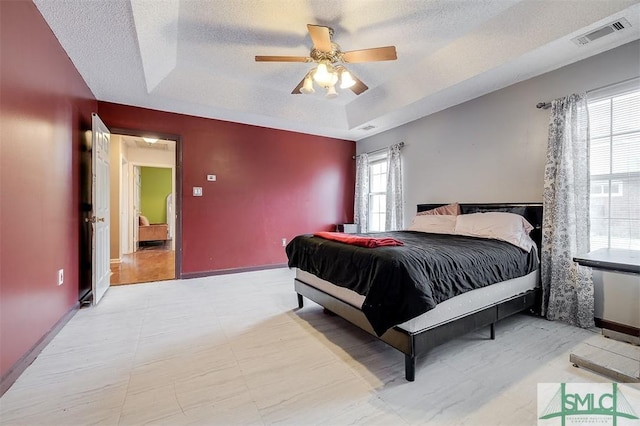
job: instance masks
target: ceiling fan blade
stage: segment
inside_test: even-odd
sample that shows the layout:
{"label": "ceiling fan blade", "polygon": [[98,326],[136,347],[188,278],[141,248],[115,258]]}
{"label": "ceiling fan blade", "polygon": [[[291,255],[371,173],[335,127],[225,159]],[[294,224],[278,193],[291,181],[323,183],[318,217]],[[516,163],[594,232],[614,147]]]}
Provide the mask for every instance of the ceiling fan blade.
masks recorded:
{"label": "ceiling fan blade", "polygon": [[385,46],[387,47],[382,47],[358,50],[351,51],[343,53],[342,58],[343,62],[352,63],[380,61],[396,60],[397,58],[396,50],[395,46]]}
{"label": "ceiling fan blade", "polygon": [[312,41],[315,49],[324,52],[331,52],[331,40],[330,31],[329,27],[308,24],[307,27]]}
{"label": "ceiling fan blade", "polygon": [[258,62],[311,62],[312,60],[311,58],[300,56],[255,56],[255,61]]}
{"label": "ceiling fan blade", "polygon": [[299,84],[295,87],[291,93],[292,94],[301,94],[300,90],[303,86],[306,75],[305,78],[302,79]]}
{"label": "ceiling fan blade", "polygon": [[353,79],[357,82],[350,88],[356,95],[358,95],[362,93],[368,89],[368,86],[364,84],[361,80],[352,74],[351,74]]}

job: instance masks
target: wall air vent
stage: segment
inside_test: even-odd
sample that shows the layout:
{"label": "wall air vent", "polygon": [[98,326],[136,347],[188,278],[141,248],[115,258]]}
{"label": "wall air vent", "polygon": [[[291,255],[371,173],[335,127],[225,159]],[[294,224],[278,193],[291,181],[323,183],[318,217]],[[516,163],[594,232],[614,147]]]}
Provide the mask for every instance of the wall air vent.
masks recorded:
{"label": "wall air vent", "polygon": [[629,22],[624,18],[615,21],[597,29],[586,34],[573,38],[572,41],[579,46],[585,45],[598,39],[631,26]]}
{"label": "wall air vent", "polygon": [[368,125],[363,127],[359,130],[367,131],[375,128],[375,126],[373,125]]}

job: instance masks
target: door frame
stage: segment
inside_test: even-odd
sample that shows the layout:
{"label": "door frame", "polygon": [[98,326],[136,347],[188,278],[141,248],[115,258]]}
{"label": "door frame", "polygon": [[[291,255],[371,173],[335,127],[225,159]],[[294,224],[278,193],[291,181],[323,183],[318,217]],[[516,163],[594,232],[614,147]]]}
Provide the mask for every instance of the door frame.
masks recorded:
{"label": "door frame", "polygon": [[180,135],[153,131],[151,130],[146,130],[112,127],[110,129],[112,134],[140,137],[148,136],[152,135],[157,138],[175,141],[175,176],[174,180],[175,190],[175,198],[174,203],[176,216],[174,229],[175,233],[174,237],[175,263],[175,270],[176,278],[180,280],[183,276],[182,265],[183,252],[182,243],[182,201],[183,203],[182,190],[183,173],[182,164],[182,139]]}
{"label": "door frame", "polygon": [[[137,176],[134,172],[136,167],[139,169],[144,167],[147,168],[151,168],[170,169],[172,177],[172,190],[171,194],[177,197],[177,178],[176,180],[177,172],[175,162],[173,166],[168,166],[165,164],[161,164],[152,162],[134,161],[129,161],[130,171],[133,176]],[[138,240],[134,234],[133,240],[130,245],[132,249],[131,253],[138,251],[138,247],[136,247]],[[172,229],[175,231],[177,226],[176,221],[177,218],[173,217],[173,225]],[[176,242],[175,238],[172,238],[172,247],[175,252]],[[130,182],[134,187],[137,183],[131,178]],[[139,216],[130,221],[130,223],[135,223]],[[135,189],[131,195],[135,195]],[[168,221],[172,219],[167,218]],[[174,207],[175,205],[175,199],[174,201]],[[177,210],[176,206],[175,210]]]}
{"label": "door frame", "polygon": [[140,166],[129,163],[131,179],[127,183],[130,189],[129,199],[131,208],[127,213],[126,223],[129,230],[130,230],[129,235],[131,238],[127,251],[129,253],[134,253],[138,251],[139,239],[139,225],[141,194],[141,183]]}
{"label": "door frame", "polygon": [[126,252],[130,242],[129,227],[123,227],[121,223],[126,223],[126,216],[130,209],[130,190],[129,185],[124,184],[130,181],[129,170],[129,161],[121,157],[121,170],[119,182],[120,183],[119,187],[120,211],[118,216],[120,224],[120,233],[119,237],[120,241],[119,248],[120,257]]}

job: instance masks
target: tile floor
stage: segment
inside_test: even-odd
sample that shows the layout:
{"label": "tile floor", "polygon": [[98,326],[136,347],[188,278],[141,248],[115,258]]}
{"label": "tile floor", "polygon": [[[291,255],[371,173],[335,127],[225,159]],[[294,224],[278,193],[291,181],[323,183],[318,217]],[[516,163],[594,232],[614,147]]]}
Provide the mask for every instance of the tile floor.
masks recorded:
{"label": "tile floor", "polygon": [[[617,344],[593,332],[520,314],[498,323],[496,341],[488,340],[488,330],[467,335],[432,350],[419,360],[415,383],[404,381],[404,356],[334,316],[325,315],[319,306],[307,301],[306,307],[298,311],[293,287],[293,273],[283,269],[111,288],[98,307],[81,309],[0,400],[0,424],[5,425],[126,425],[243,424],[341,425],[348,424],[511,425],[535,425],[537,416],[537,382],[611,382],[608,378],[571,366],[568,355],[577,345],[603,345],[613,352]],[[640,387],[626,385],[623,390],[627,399],[640,405]],[[626,345],[621,354],[639,355],[640,348]]]}

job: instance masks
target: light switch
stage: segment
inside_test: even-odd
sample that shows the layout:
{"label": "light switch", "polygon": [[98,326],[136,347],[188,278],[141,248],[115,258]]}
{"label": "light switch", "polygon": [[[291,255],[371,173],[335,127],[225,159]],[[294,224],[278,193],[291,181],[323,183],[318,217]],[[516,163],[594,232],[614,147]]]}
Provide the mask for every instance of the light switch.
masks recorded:
{"label": "light switch", "polygon": [[216,181],[216,175],[207,175],[207,181]]}
{"label": "light switch", "polygon": [[202,196],[202,187],[193,187],[193,196],[200,197]]}

